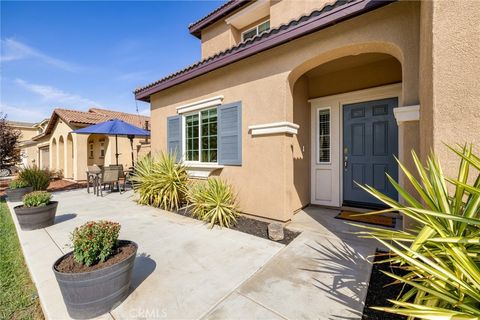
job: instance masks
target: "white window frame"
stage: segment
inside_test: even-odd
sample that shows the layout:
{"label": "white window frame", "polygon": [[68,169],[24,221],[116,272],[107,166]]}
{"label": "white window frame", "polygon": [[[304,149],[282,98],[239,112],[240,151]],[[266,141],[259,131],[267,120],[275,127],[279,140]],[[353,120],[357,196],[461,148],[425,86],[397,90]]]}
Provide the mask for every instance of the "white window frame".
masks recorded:
{"label": "white window frame", "polygon": [[[332,112],[331,107],[321,107],[316,109],[316,115],[315,123],[316,129],[316,151],[315,149],[316,155],[315,153],[316,163],[319,165],[330,165],[332,161],[332,147],[331,143],[332,139],[331,137],[332,119]],[[328,134],[329,140],[328,138],[329,144],[329,160],[328,162],[324,161],[320,161],[319,157],[320,155],[320,126],[319,119],[320,111],[325,111],[323,110],[328,110],[329,114],[329,136]]]}
{"label": "white window frame", "polygon": [[[218,134],[219,136],[218,127],[218,106],[214,106],[216,107],[211,107],[200,109],[190,112],[182,114],[182,153],[184,156],[184,162],[187,166],[192,165],[218,165]],[[217,162],[205,162],[201,161],[201,140],[202,136],[201,119],[201,112],[211,110],[213,109],[217,109]],[[199,151],[199,160],[197,161],[187,160],[186,157],[187,138],[186,117],[189,116],[197,114],[199,119],[199,134],[198,138],[199,146],[198,153]]]}
{"label": "white window frame", "polygon": [[[267,19],[259,23],[253,27],[247,30],[243,31],[241,35],[242,41],[242,42],[245,41],[244,34],[249,32],[253,30],[256,30],[256,35],[254,37],[260,34],[258,30],[258,27],[263,24],[271,20],[269,19]],[[250,37],[249,39],[251,39]],[[269,29],[270,31],[270,28]]]}

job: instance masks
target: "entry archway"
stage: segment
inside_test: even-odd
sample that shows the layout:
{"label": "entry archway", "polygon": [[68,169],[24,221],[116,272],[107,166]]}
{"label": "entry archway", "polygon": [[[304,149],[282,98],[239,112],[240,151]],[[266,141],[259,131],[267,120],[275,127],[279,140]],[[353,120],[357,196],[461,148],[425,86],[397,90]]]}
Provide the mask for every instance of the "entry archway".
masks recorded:
{"label": "entry archway", "polygon": [[[351,195],[354,202],[376,205],[375,199],[354,198],[360,193],[353,193],[343,188],[350,182],[349,188],[357,190],[354,180],[363,183],[375,184],[380,189],[385,188],[385,192],[396,193],[386,180],[385,171],[398,180],[398,170],[394,157],[398,157],[399,149],[398,127],[393,114],[393,109],[401,105],[402,93],[402,64],[394,55],[383,52],[361,52],[366,49],[362,47],[350,52],[344,48],[309,61],[301,65],[290,73],[289,79],[292,92],[293,123],[300,125],[298,133],[294,138],[294,183],[299,205],[305,205],[309,203],[339,207],[345,204]],[[372,168],[369,163],[374,155],[371,150],[378,150],[382,146],[388,146],[381,151],[385,153],[380,167]],[[363,143],[365,153],[360,160],[352,152],[352,143],[356,146]],[[362,109],[358,113],[359,119],[358,124],[347,116],[351,108]],[[354,131],[361,126],[364,131]],[[304,181],[312,181],[308,186]]]}
{"label": "entry archway", "polygon": [[62,176],[64,176],[65,172],[65,145],[63,136],[60,136],[58,142],[58,151],[57,166],[56,170],[60,172],[58,173]]}
{"label": "entry archway", "polygon": [[68,178],[73,179],[73,165],[74,159],[73,144],[73,140],[72,135],[70,132],[67,136],[66,143],[66,152],[65,173],[65,178]]}

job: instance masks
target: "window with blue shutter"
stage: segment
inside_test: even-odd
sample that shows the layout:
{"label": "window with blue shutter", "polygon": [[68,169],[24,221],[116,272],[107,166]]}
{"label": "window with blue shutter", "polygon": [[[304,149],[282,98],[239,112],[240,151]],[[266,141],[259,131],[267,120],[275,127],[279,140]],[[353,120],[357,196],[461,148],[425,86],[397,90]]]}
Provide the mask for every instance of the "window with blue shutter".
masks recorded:
{"label": "window with blue shutter", "polygon": [[180,161],[182,156],[182,127],[181,116],[173,116],[167,118],[167,144],[168,152],[172,154],[176,154],[177,161]]}
{"label": "window with blue shutter", "polygon": [[241,165],[242,161],[242,141],[241,110],[241,102],[237,102],[233,103],[218,106],[218,163],[224,165]]}

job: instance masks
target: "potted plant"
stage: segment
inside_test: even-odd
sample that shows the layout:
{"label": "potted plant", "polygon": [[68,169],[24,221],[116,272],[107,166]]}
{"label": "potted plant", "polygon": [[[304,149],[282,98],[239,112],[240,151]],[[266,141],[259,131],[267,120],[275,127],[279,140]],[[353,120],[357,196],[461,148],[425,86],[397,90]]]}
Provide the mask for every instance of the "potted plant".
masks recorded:
{"label": "potted plant", "polygon": [[21,179],[15,179],[10,182],[7,191],[6,189],[6,194],[7,196],[9,201],[14,202],[18,202],[22,201],[23,196],[28,193],[33,191],[33,188],[25,181]]}
{"label": "potted plant", "polygon": [[132,241],[118,240],[120,225],[114,222],[106,221],[90,221],[75,229],[72,234],[73,250],[59,258],[53,265],[53,270],[62,293],[63,298],[70,316],[76,319],[86,319],[96,317],[110,311],[120,304],[128,295],[131,282],[131,277],[138,245]]}
{"label": "potted plant", "polygon": [[44,191],[35,191],[25,195],[23,198],[23,204],[15,207],[14,210],[21,228],[23,230],[33,230],[50,226],[54,224],[54,221],[58,203],[57,201],[51,201],[51,194]]}

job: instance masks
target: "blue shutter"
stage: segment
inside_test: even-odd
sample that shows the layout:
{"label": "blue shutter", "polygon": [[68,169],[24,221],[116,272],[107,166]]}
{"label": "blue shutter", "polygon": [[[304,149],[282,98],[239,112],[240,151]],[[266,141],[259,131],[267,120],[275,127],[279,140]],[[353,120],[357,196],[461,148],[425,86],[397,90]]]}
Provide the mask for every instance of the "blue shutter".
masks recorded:
{"label": "blue shutter", "polygon": [[234,102],[236,103],[226,104],[218,107],[218,163],[224,165],[241,165],[242,161],[242,133],[241,116],[242,118],[241,109],[241,102]]}
{"label": "blue shutter", "polygon": [[182,133],[181,116],[172,116],[167,118],[167,146],[169,154],[176,154],[177,161],[181,161],[182,151]]}

